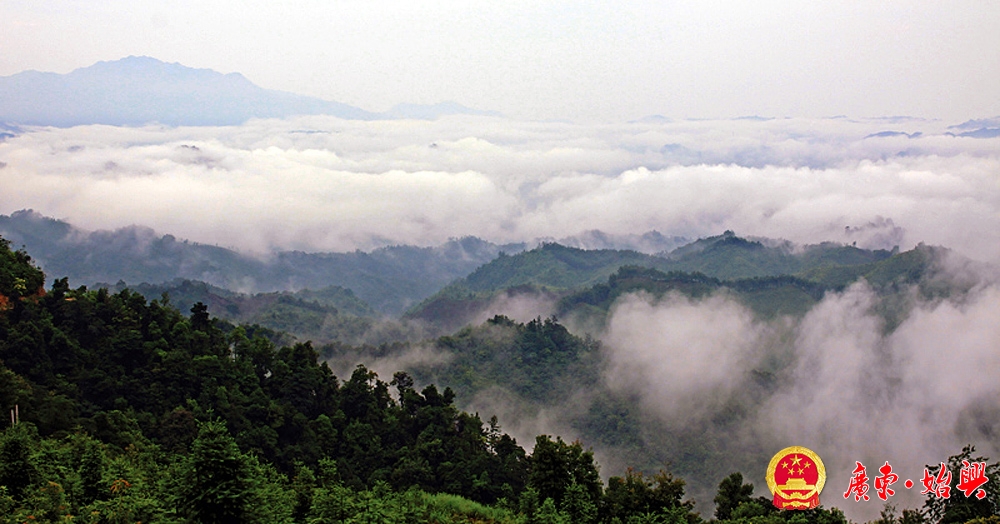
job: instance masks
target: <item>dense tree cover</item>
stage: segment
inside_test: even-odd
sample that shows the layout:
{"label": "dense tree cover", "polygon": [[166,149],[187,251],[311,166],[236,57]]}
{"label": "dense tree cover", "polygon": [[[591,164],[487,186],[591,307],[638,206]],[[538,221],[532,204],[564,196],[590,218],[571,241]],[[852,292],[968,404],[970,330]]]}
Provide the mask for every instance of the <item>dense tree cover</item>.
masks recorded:
{"label": "dense tree cover", "polygon": [[12,308],[20,298],[25,297],[43,290],[44,284],[44,274],[32,264],[31,257],[23,250],[11,250],[9,241],[0,237],[0,310],[6,310]]}
{"label": "dense tree cover", "polygon": [[[131,290],[71,288],[66,278],[56,280],[48,291],[41,288],[45,278],[27,255],[0,241],[0,293],[5,299],[0,315],[0,402],[5,411],[15,405],[20,419],[0,432],[0,524],[31,522],[179,522],[320,523],[330,522],[673,523],[692,524],[703,520],[684,497],[685,482],[665,471],[649,476],[632,469],[603,483],[592,452],[581,444],[542,434],[530,455],[501,429],[495,417],[486,422],[455,407],[456,392],[431,385],[418,390],[413,376],[400,371],[387,383],[363,365],[355,368],[348,379],[340,382],[309,342],[277,347],[264,329],[231,325],[212,318],[204,304],[196,302],[186,316],[165,299],[149,301]],[[555,395],[554,382],[586,379],[597,343],[573,336],[553,318],[520,323],[497,316],[482,327],[440,339],[437,343],[492,362],[491,381],[506,375],[528,397]],[[846,522],[839,511],[779,512],[765,499],[750,499],[753,490],[736,473],[723,481],[715,499],[719,523]],[[991,484],[986,502],[950,503],[903,515],[957,523],[996,515],[997,490]],[[605,414],[617,414],[622,404],[608,397]],[[954,468],[975,451],[969,448],[948,462]],[[473,361],[457,359],[456,371]],[[988,474],[1000,477],[994,464]]]}
{"label": "dense tree cover", "polygon": [[545,243],[534,249],[511,256],[501,256],[442,290],[441,295],[496,291],[523,285],[533,285],[557,289],[573,289],[593,285],[605,279],[620,267],[629,265],[656,269],[666,272],[698,273],[725,280],[735,280],[795,274],[819,268],[868,266],[890,258],[893,253],[885,250],[866,250],[851,246],[829,243],[807,246],[797,250],[788,242],[765,246],[762,242],[743,239],[728,231],[722,235],[702,239],[669,252],[654,256],[626,250],[587,250],[568,247],[553,243]]}
{"label": "dense tree cover", "polygon": [[515,296],[521,294],[549,294],[594,284],[604,279],[622,265],[639,265],[652,267],[667,263],[665,259],[628,250],[586,250],[568,247],[553,243],[544,243],[537,248],[510,256],[503,254],[464,277],[453,282],[407,311],[403,318],[421,321],[435,326],[447,332],[453,331],[471,322],[478,312],[500,295]]}
{"label": "dense tree cover", "polygon": [[727,520],[731,518],[733,512],[740,504],[747,503],[751,501],[754,489],[752,484],[744,484],[742,474],[738,472],[732,474],[721,482],[718,488],[718,492],[714,500],[716,506],[715,513],[715,517],[720,520]]}
{"label": "dense tree cover", "polygon": [[168,283],[158,284],[142,284],[131,286],[121,281],[108,288],[117,292],[128,288],[141,294],[149,300],[159,299],[166,293],[170,298],[170,302],[182,311],[190,309],[197,302],[205,303],[216,317],[235,324],[252,324],[289,334],[300,340],[310,340],[318,344],[336,341],[355,343],[363,341],[376,325],[379,314],[350,290],[339,286],[331,286],[318,290],[307,290],[249,294],[236,292],[210,285],[204,282],[180,279]]}
{"label": "dense tree cover", "polygon": [[[339,481],[351,489],[364,490],[382,482],[398,490],[416,487],[429,492],[447,492],[490,503],[522,491],[527,476],[525,451],[495,425],[487,428],[478,416],[462,412],[454,406],[454,392],[429,386],[418,392],[407,374],[397,374],[393,381],[397,395],[371,371],[359,366],[348,380],[341,383],[308,343],[276,348],[270,340],[211,319],[204,304],[196,303],[185,317],[165,300],[148,302],[134,291],[70,289],[67,279],[57,279],[48,293],[36,291],[43,277],[24,252],[10,251],[5,242],[0,250],[0,291],[8,304],[0,315],[0,399],[5,409],[17,406],[22,426],[56,442],[86,434],[115,449],[142,444],[223,467],[233,480],[249,476],[244,459],[227,462],[219,457],[249,454],[282,474],[292,473],[298,464],[315,465],[325,458],[336,460]],[[43,481],[17,472],[30,471],[11,459],[0,472],[11,497],[22,502],[30,484]],[[202,507],[196,504],[187,511],[193,515],[234,515],[240,507]],[[199,495],[208,493],[195,466],[181,487]],[[11,432],[11,443],[2,449],[13,457],[26,457],[24,439]],[[234,480],[223,498],[245,499],[246,482]]]}
{"label": "dense tree cover", "polygon": [[807,246],[797,249],[788,242],[768,245],[738,237],[728,231],[722,235],[702,239],[672,251],[654,256],[620,250],[582,250],[549,243],[513,256],[501,256],[462,279],[456,281],[408,311],[403,318],[416,319],[451,332],[471,322],[496,300],[534,294],[558,302],[557,315],[590,315],[587,321],[600,323],[609,306],[621,295],[642,290],[658,296],[670,291],[697,297],[723,289],[730,292],[764,319],[782,315],[803,316],[828,290],[840,290],[864,277],[877,287],[893,290],[901,284],[918,283],[925,289],[936,283],[938,293],[945,293],[952,289],[951,283],[928,278],[933,261],[943,249],[922,246],[905,253],[866,249],[832,243]]}
{"label": "dense tree cover", "polygon": [[[341,384],[308,343],[279,348],[263,337],[249,338],[244,327],[229,328],[210,318],[204,304],[196,303],[189,318],[161,301],[147,302],[142,296],[127,290],[112,294],[105,290],[70,289],[66,279],[57,280],[50,292],[23,300],[20,279],[6,284],[4,295],[17,298],[0,319],[0,357],[3,361],[1,390],[6,406],[19,405],[22,421],[34,423],[43,435],[61,436],[80,428],[108,443],[123,444],[123,432],[136,430],[169,449],[184,449],[197,436],[196,421],[221,417],[235,436],[241,449],[254,452],[286,472],[298,461],[313,463],[325,456],[340,456],[345,480],[358,488],[382,479],[404,489],[412,482],[430,490],[449,489],[487,502],[499,497],[502,483],[475,488],[471,473],[492,464],[497,469],[503,458],[490,451],[483,423],[475,416],[460,412],[453,404],[454,395],[448,390],[440,394],[432,385],[420,392],[405,389],[406,377],[399,377],[402,399],[395,402],[386,384],[362,367]],[[468,451],[459,458],[435,456],[434,448]],[[415,471],[410,475],[393,474],[405,467]],[[523,480],[512,479],[518,489]]]}
{"label": "dense tree cover", "polygon": [[[437,338],[432,345],[434,350],[448,356],[447,365],[413,366],[413,375],[426,382],[447,383],[461,394],[469,396],[482,389],[501,384],[506,388],[528,399],[558,400],[573,392],[573,385],[586,384],[593,386],[599,382],[597,363],[599,345],[594,339],[576,337],[554,318],[537,318],[525,323],[516,322],[506,316],[498,315],[479,326],[463,328],[454,334]],[[323,356],[337,360],[352,357],[359,354],[372,358],[399,353],[410,346],[403,344],[354,347],[341,344],[332,344],[321,348]]]}
{"label": "dense tree cover", "polygon": [[[782,339],[775,339],[771,357],[746,373],[734,395],[724,401],[712,417],[689,425],[665,424],[646,418],[638,407],[639,400],[625,392],[609,390],[599,374],[603,363],[599,343],[570,334],[554,317],[521,323],[499,315],[484,323],[438,339],[433,346],[437,358],[411,367],[418,378],[451,384],[461,396],[494,394],[502,390],[509,405],[517,404],[529,416],[534,416],[533,408],[562,409],[563,419],[585,440],[611,452],[644,472],[655,471],[660,464],[669,463],[673,470],[701,485],[717,483],[729,473],[718,465],[724,461],[728,432],[755,415],[755,411],[772,392],[790,358]],[[739,298],[783,291],[814,304],[823,291],[836,288],[822,283],[788,276],[722,281],[699,273],[665,272],[628,265],[611,276],[607,285],[595,286],[579,295],[596,308],[609,306],[619,295],[640,290],[655,296],[675,292],[694,297],[703,297],[720,290]],[[721,488],[724,497],[715,501],[724,507],[716,519],[738,521],[757,517],[756,522],[781,521],[789,516],[772,510],[771,500],[749,500],[752,489],[743,484],[741,476]],[[323,348],[331,356],[364,354],[374,358],[393,358],[409,350],[407,345],[354,348],[342,346]],[[904,268],[934,256],[933,250],[922,248],[896,256],[887,263]],[[773,451],[750,444],[738,451],[744,463],[767,459]],[[802,512],[798,518],[839,520],[836,513]],[[882,298],[894,296],[891,283],[875,283]],[[919,511],[907,508],[904,512],[905,522],[914,522]],[[584,407],[566,400],[579,399],[582,387],[587,392]],[[600,507],[607,518],[609,499],[606,494]],[[544,361],[525,359],[525,356],[547,355]],[[700,500],[710,499],[701,489]],[[545,386],[536,385],[539,379],[545,379]],[[539,364],[547,367],[542,372],[536,368]],[[554,496],[554,509],[561,508]],[[605,491],[614,492],[610,482]]]}
{"label": "dense tree cover", "polygon": [[544,243],[535,249],[512,256],[502,256],[476,270],[453,285],[476,292],[496,290],[527,284],[534,284],[556,288],[569,288],[590,284],[603,279],[616,268],[626,264],[645,265],[655,265],[664,261],[654,256],[626,250],[586,250],[568,247],[555,243]]}
{"label": "dense tree cover", "polygon": [[603,283],[568,294],[558,302],[557,308],[559,315],[583,315],[600,324],[614,302],[628,293],[644,292],[658,298],[670,293],[674,293],[697,299],[718,292],[726,292],[749,308],[761,318],[772,318],[778,315],[802,316],[823,297],[824,293],[835,288],[819,282],[808,281],[791,275],[757,277],[727,281],[708,276],[704,274],[678,271],[663,272],[659,270],[635,266],[622,266]]}
{"label": "dense tree cover", "polygon": [[[388,384],[361,365],[341,383],[309,343],[278,347],[251,327],[235,327],[211,318],[205,305],[197,302],[185,316],[165,299],[149,301],[131,290],[71,288],[66,278],[56,280],[48,293],[40,289],[44,278],[24,252],[11,251],[5,242],[0,252],[0,292],[7,299],[0,320],[0,396],[5,410],[16,405],[20,418],[0,436],[0,512],[9,522],[78,520],[96,522],[227,522],[424,521],[435,513],[443,523],[459,514],[490,521],[566,519],[568,514],[596,517],[605,493],[592,455],[579,444],[540,436],[530,458],[514,439],[502,433],[495,418],[485,425],[479,417],[456,409],[454,391],[428,386],[418,391],[411,376],[398,372]],[[566,330],[551,320],[537,320],[520,332],[529,366],[537,370],[560,368],[580,350]]]}
{"label": "dense tree cover", "polygon": [[[962,452],[949,457],[948,461],[944,466],[952,477],[949,485],[952,496],[946,499],[928,497],[923,509],[930,520],[944,524],[965,522],[977,519],[983,519],[1000,514],[1000,463],[989,463],[988,458],[981,456],[973,456],[976,447],[970,445],[963,448]],[[990,481],[982,486],[985,497],[967,496],[960,491],[963,466],[976,463],[987,464],[983,473]],[[937,477],[941,471],[941,464],[927,466],[929,473]]]}

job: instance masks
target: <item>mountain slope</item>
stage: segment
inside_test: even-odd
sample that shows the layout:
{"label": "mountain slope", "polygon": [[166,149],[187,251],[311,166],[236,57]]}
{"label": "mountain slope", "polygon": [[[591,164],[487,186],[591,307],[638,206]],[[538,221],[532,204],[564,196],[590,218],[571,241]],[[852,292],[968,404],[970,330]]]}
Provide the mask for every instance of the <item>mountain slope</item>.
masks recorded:
{"label": "mountain slope", "polygon": [[277,118],[295,115],[324,114],[350,119],[371,119],[374,114],[349,105],[283,92],[260,88],[238,73],[223,74],[207,69],[194,69],[175,63],[166,63],[153,58],[131,56],[115,61],[102,62],[64,74],[28,71],[0,78],[0,120],[29,125],[48,125],[62,127],[88,124],[139,125],[155,122],[168,125],[237,125],[251,118]]}
{"label": "mountain slope", "polygon": [[497,258],[445,287],[406,313],[403,318],[422,321],[446,331],[451,331],[475,320],[498,298],[516,299],[520,297],[545,296],[546,300],[554,301],[572,289],[589,286],[604,280],[621,266],[630,265],[655,266],[667,262],[661,258],[625,250],[584,250],[547,242],[534,249],[513,255],[500,254]]}
{"label": "mountain slope", "polygon": [[338,286],[352,290],[356,296],[381,313],[397,314],[436,292],[450,282],[465,275],[496,257],[499,252],[524,249],[521,245],[500,246],[472,237],[456,239],[436,247],[390,246],[368,252],[330,253],[279,252],[266,259],[256,258],[223,248],[180,240],[170,235],[160,235],[148,228],[133,226],[113,231],[82,231],[65,222],[45,217],[32,211],[19,211],[8,216],[0,215],[0,234],[17,247],[26,246],[47,274],[57,277],[68,276],[71,281],[87,285],[124,281],[130,284],[167,282],[177,279],[197,280],[226,289],[247,292],[264,292],[323,288]]}
{"label": "mountain slope", "polygon": [[[570,427],[581,440],[639,470],[654,471],[668,460],[672,471],[691,481],[690,488],[705,500],[730,468],[760,472],[775,448],[771,436],[759,434],[757,422],[767,420],[766,406],[795,391],[788,383],[814,381],[812,372],[799,379],[795,370],[810,354],[815,339],[802,339],[803,330],[821,324],[823,337],[836,330],[879,329],[888,335],[914,313],[921,314],[939,298],[958,306],[975,294],[974,283],[962,280],[958,259],[944,248],[922,246],[870,262],[883,255],[830,244],[789,253],[799,265],[815,267],[804,274],[724,280],[702,274],[628,266],[619,269],[605,281],[574,293],[564,291],[556,313],[574,332],[569,333],[554,317],[519,322],[498,314],[434,341],[430,352],[421,341],[420,350],[434,358],[410,358],[406,369],[420,380],[449,384],[478,411],[504,406],[514,420],[541,420],[550,427]],[[587,260],[588,252],[545,246],[563,257],[535,250],[492,262],[458,283],[488,284],[526,282],[531,278],[511,267],[561,267],[573,275],[572,269],[601,266],[611,255],[603,252]],[[324,355],[350,363],[362,358],[395,363],[416,352],[411,348],[347,348],[339,346],[324,349]],[[864,278],[872,290],[870,310],[830,315],[829,305],[845,305],[844,297],[869,293],[851,290],[837,297],[824,295]],[[732,299],[755,313],[744,329],[728,331],[711,311]],[[702,385],[708,370],[727,366],[731,352],[741,363],[714,386]],[[613,308],[614,304],[631,293],[654,308]],[[849,322],[854,314],[879,316],[872,326],[831,324]],[[771,248],[747,246],[741,241],[727,240],[723,254],[736,246],[760,251]],[[469,305],[486,299],[465,286]],[[842,366],[843,357],[836,355],[825,365]],[[722,333],[717,347],[710,349],[716,328]],[[605,330],[609,315],[619,315],[611,330]],[[903,347],[895,349],[905,358],[913,349]],[[457,308],[462,297],[455,295],[451,304]],[[872,351],[879,352],[884,345],[872,343]],[[699,352],[712,352],[702,362]],[[579,336],[584,329],[595,338]]]}
{"label": "mountain slope", "polygon": [[[837,268],[856,267],[880,262],[893,254],[884,250],[866,250],[840,244],[826,243],[797,248],[786,242],[768,246],[759,241],[740,238],[729,230],[722,235],[701,239],[657,256],[622,250],[585,250],[550,244],[512,256],[501,256],[441,290],[407,313],[406,318],[418,319],[450,331],[481,318],[494,303],[505,301],[526,301],[532,296],[553,303],[576,291],[589,292],[592,286],[600,286],[619,269],[626,266],[653,269],[666,273],[695,273],[711,282],[711,290],[721,286],[723,281],[747,280],[747,299],[759,303],[760,312],[767,315],[790,312],[797,307],[806,307],[819,298],[812,283],[787,281],[787,276],[814,270],[813,280],[829,289],[854,280],[862,273]],[[560,307],[560,315],[567,312],[566,307]],[[834,279],[828,283],[819,277]]]}
{"label": "mountain slope", "polygon": [[290,335],[300,341],[310,341],[321,344],[335,341],[357,343],[366,340],[365,336],[376,324],[377,312],[347,289],[337,286],[332,286],[319,290],[307,290],[248,294],[235,292],[202,282],[187,280],[176,280],[168,283],[156,284],[141,283],[132,287],[119,284],[107,287],[114,293],[128,288],[149,300],[161,300],[165,294],[169,299],[169,303],[181,311],[190,311],[194,305],[199,302],[207,306],[209,313],[218,318],[237,324],[259,325],[279,333]]}
{"label": "mountain slope", "polygon": [[607,250],[596,250],[590,251],[562,246],[558,244],[550,243],[512,257],[500,256],[488,265],[477,269],[462,280],[458,285],[475,292],[491,291],[529,284],[554,288],[573,288],[601,279],[622,265],[635,264],[654,264],[660,261],[655,257],[631,251]]}
{"label": "mountain slope", "polygon": [[661,268],[666,270],[696,272],[725,280],[794,274],[816,268],[836,266],[850,266],[876,262],[890,257],[893,253],[885,250],[868,250],[830,242],[805,246],[799,249],[787,242],[776,243],[742,238],[727,230],[722,235],[701,239],[667,253],[659,254],[670,261]]}
{"label": "mountain slope", "polygon": [[[586,320],[596,326],[602,326],[613,304],[627,294],[642,293],[658,299],[672,292],[697,299],[722,291],[743,304],[763,320],[782,315],[802,317],[830,291],[841,291],[849,285],[862,280],[868,283],[881,298],[876,310],[883,318],[886,330],[892,330],[905,318],[911,306],[913,288],[924,301],[964,295],[976,285],[942,269],[942,261],[952,255],[947,249],[922,245],[874,262],[815,267],[799,274],[722,280],[702,274],[677,271],[666,272],[635,266],[622,267],[605,282],[562,296],[554,311],[561,317],[573,316],[578,320]],[[986,274],[983,267],[978,273]]]}

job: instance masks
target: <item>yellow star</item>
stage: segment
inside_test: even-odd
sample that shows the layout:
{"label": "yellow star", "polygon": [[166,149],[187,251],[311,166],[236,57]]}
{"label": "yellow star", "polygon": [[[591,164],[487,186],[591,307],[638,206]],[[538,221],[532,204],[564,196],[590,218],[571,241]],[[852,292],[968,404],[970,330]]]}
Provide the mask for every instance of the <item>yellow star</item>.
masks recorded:
{"label": "yellow star", "polygon": [[793,454],[792,465],[799,465],[802,459],[798,456]]}
{"label": "yellow star", "polygon": [[807,461],[804,466],[805,469],[808,469],[810,465],[809,461],[808,463]]}
{"label": "yellow star", "polygon": [[803,469],[801,468],[798,469],[798,474],[801,475],[803,474]]}
{"label": "yellow star", "polygon": [[789,467],[788,466],[787,460],[786,462],[782,462],[781,467],[785,468]]}

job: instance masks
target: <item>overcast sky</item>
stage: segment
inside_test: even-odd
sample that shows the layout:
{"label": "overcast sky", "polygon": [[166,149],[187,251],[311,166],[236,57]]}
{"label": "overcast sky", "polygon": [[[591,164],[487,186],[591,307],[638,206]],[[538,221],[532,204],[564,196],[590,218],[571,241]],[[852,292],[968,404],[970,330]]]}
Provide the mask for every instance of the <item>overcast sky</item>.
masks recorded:
{"label": "overcast sky", "polygon": [[109,0],[104,2],[3,0],[0,5],[0,77],[30,69],[63,73],[98,62],[136,54],[223,72],[241,72],[259,86],[321,97],[380,112],[400,102],[431,103],[449,99],[475,108],[497,110],[513,118],[621,121],[653,114],[693,118],[753,115],[813,117],[839,115],[861,117],[903,114],[956,121],[1000,114],[1000,2],[990,1],[704,1],[598,2],[533,0],[529,2],[323,0],[290,2]]}

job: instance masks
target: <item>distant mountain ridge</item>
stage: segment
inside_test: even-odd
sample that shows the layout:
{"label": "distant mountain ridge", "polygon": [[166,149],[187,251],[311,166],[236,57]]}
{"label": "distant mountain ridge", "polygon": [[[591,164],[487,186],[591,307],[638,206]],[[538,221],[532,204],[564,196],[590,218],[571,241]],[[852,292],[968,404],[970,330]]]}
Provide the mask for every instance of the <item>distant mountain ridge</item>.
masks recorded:
{"label": "distant mountain ridge", "polygon": [[[69,276],[71,285],[135,289],[151,300],[166,292],[185,310],[196,301],[208,304],[214,314],[235,322],[250,322],[306,340],[380,343],[400,337],[436,336],[480,323],[496,314],[509,314],[523,318],[552,315],[580,319],[589,326],[601,326],[612,304],[624,294],[640,291],[656,296],[675,291],[695,297],[727,291],[762,318],[804,314],[828,291],[838,291],[862,278],[897,301],[904,296],[896,291],[915,285],[929,298],[967,291],[972,284],[940,273],[931,262],[944,257],[944,251],[921,246],[908,252],[863,249],[835,242],[798,246],[786,241],[739,237],[732,230],[653,254],[626,249],[581,249],[556,243],[498,245],[471,236],[431,247],[389,246],[368,252],[334,253],[276,252],[266,258],[250,257],[227,249],[185,241],[138,226],[91,233],[29,210],[0,217],[0,235],[16,247],[25,246],[51,280]],[[582,242],[625,243],[645,239],[655,245],[679,241],[655,232],[639,235],[610,235],[591,230],[575,240]],[[896,325],[903,317],[886,313],[886,326]],[[898,304],[886,311],[905,311]]]}
{"label": "distant mountain ridge", "polygon": [[981,119],[972,119],[955,125],[949,126],[950,129],[973,130],[984,128],[1000,128],[1000,116]]}
{"label": "distant mountain ridge", "polygon": [[0,121],[0,141],[3,141],[4,139],[13,137],[22,131],[17,127]]}
{"label": "distant mountain ridge", "polygon": [[212,70],[191,68],[175,63],[166,63],[153,58],[131,56],[117,61],[99,62],[64,75],[31,71],[0,78],[0,119],[27,125],[49,125],[63,127],[86,124],[140,125],[154,122],[169,125],[236,125],[252,118],[284,117],[302,114],[327,114],[350,119],[373,119],[374,114],[352,106],[284,92],[260,88],[238,73],[223,74]]}
{"label": "distant mountain ridge", "polygon": [[[696,274],[712,289],[722,287],[722,282],[746,279],[770,279],[809,272],[827,279],[855,280],[865,272],[842,272],[832,276],[826,274],[836,268],[855,267],[870,270],[869,266],[892,257],[897,251],[859,249],[853,246],[829,243],[806,246],[799,249],[787,242],[764,242],[740,237],[730,230],[720,235],[700,239],[672,250],[650,255],[628,250],[584,250],[551,243],[511,256],[501,256],[444,288],[406,313],[403,318],[419,320],[448,329],[455,329],[483,315],[496,301],[536,295],[552,300],[560,300],[579,291],[602,285],[625,266],[673,274],[677,273]],[[810,284],[797,281],[776,281],[765,285],[758,282],[752,286],[755,296],[763,296],[761,289],[769,291],[776,286],[806,296],[814,292]],[[580,298],[574,303],[590,303]],[[564,303],[561,313],[568,311]]]}
{"label": "distant mountain ridge", "polygon": [[[153,123],[168,125],[220,126],[241,124],[252,118],[282,118],[299,115],[329,115],[344,119],[365,120],[384,118],[433,118],[453,114],[495,114],[474,110],[453,102],[425,106],[412,104],[399,106],[391,113],[377,114],[343,103],[258,87],[239,73],[224,74],[208,69],[198,69],[143,56],[130,56],[119,60],[101,62],[63,74],[28,71],[0,78],[0,122],[61,127],[94,124],[135,126]],[[0,133],[1,140],[12,133]]]}
{"label": "distant mountain ridge", "polygon": [[[511,256],[530,248],[535,243],[496,244],[473,237],[454,239],[436,247],[388,246],[368,252],[330,253],[278,252],[266,259],[249,256],[221,247],[191,242],[141,226],[132,226],[110,231],[83,231],[64,221],[47,217],[30,210],[20,210],[8,216],[0,215],[0,234],[17,247],[24,245],[51,278],[68,276],[73,283],[91,286],[98,283],[163,284],[179,279],[197,281],[229,290],[247,293],[261,293],[341,286],[350,290],[380,313],[392,315],[400,313],[494,259],[502,252]],[[648,254],[686,244],[686,239],[666,236],[654,231],[641,235],[614,235],[596,231],[589,231],[577,236],[561,239],[560,244],[591,249],[636,249]]]}
{"label": "distant mountain ridge", "polygon": [[196,280],[230,290],[253,293],[305,289],[320,290],[334,285],[349,289],[359,298],[383,314],[396,314],[414,305],[450,282],[465,275],[496,257],[500,251],[515,252],[524,249],[524,245],[498,245],[473,237],[452,240],[436,247],[390,246],[368,252],[332,253],[278,252],[266,259],[252,257],[224,248],[180,240],[171,235],[160,235],[150,228],[133,226],[111,231],[82,231],[65,222],[26,210],[0,216],[0,234],[16,247],[25,246],[50,278],[68,277],[76,284],[114,283],[122,280],[129,284],[169,282],[176,279]]}

